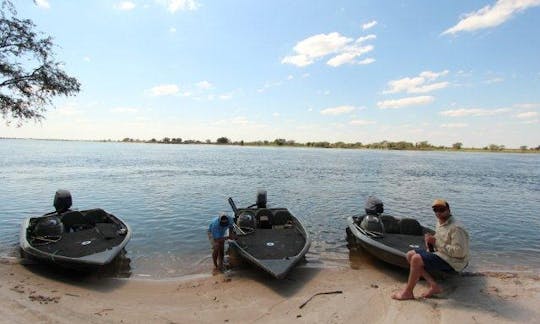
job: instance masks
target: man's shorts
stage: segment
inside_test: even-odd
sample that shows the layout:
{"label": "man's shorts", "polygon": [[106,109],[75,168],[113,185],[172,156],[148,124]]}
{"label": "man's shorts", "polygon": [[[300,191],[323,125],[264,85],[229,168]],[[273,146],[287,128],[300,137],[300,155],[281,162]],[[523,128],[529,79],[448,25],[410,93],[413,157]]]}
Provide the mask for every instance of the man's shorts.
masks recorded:
{"label": "man's shorts", "polygon": [[438,271],[451,272],[455,271],[449,264],[437,255],[435,253],[429,252],[423,249],[418,248],[414,249],[416,253],[421,255],[424,265],[424,269],[427,271]]}

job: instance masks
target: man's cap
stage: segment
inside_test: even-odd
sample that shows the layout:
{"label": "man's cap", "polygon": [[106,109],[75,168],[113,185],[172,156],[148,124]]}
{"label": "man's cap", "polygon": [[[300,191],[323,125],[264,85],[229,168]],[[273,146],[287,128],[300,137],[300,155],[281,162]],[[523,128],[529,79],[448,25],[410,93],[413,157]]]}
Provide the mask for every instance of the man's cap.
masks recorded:
{"label": "man's cap", "polygon": [[448,205],[447,201],[443,199],[435,199],[432,205],[432,207],[439,206],[447,207]]}

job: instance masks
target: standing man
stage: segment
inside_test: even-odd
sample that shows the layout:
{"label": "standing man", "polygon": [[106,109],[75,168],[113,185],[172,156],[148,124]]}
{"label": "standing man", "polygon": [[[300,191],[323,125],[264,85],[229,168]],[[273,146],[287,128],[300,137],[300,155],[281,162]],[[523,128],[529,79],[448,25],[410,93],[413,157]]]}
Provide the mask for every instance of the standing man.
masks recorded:
{"label": "standing man", "polygon": [[[224,249],[224,244],[225,240],[230,238],[235,239],[235,234],[233,230],[234,221],[232,217],[227,216],[225,213],[221,213],[220,216],[214,218],[211,222],[208,229],[208,236],[213,250],[212,255],[214,266],[214,271],[223,271]],[[225,236],[227,229],[229,230],[229,236]]]}
{"label": "standing man", "polygon": [[408,281],[403,291],[394,293],[391,297],[397,300],[401,300],[414,299],[413,289],[421,276],[429,283],[429,289],[421,295],[426,298],[442,292],[442,288],[438,285],[428,271],[461,271],[467,266],[469,259],[469,237],[467,232],[459,222],[452,216],[448,202],[442,199],[436,199],[432,205],[433,210],[438,221],[435,235],[425,234],[425,243],[427,251],[423,249],[418,249],[412,250],[407,253],[407,259],[410,265],[410,271]]}

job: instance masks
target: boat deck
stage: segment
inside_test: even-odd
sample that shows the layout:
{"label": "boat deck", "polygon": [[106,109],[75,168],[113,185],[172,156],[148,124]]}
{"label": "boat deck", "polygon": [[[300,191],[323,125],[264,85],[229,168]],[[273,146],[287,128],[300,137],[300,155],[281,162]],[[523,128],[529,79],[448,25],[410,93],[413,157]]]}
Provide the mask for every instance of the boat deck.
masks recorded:
{"label": "boat deck", "polygon": [[305,246],[306,241],[304,236],[297,228],[293,227],[290,228],[256,229],[253,233],[238,237],[237,243],[250,254],[257,259],[283,259],[289,257],[293,257],[299,254]]}
{"label": "boat deck", "polygon": [[61,239],[55,242],[43,241],[37,239],[32,242],[33,247],[41,251],[52,254],[75,258],[81,257],[104,251],[109,248],[120,245],[126,236],[118,234],[119,225],[112,223],[97,223],[94,227],[74,232],[63,233]]}
{"label": "boat deck", "polygon": [[381,238],[373,238],[374,240],[391,247],[396,249],[404,253],[416,248],[421,248],[425,249],[424,240],[424,236],[422,235],[391,234],[387,233]]}

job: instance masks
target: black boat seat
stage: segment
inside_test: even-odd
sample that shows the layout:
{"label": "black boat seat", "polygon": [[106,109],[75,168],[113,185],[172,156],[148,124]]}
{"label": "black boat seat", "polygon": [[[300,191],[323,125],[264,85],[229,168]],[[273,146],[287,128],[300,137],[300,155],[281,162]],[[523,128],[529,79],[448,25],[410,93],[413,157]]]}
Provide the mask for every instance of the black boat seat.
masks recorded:
{"label": "black boat seat", "polygon": [[271,210],[264,208],[257,210],[256,216],[256,220],[259,228],[268,229],[268,228],[272,228],[273,220],[273,214]]}
{"label": "black boat seat", "polygon": [[285,210],[279,210],[275,212],[275,213],[272,217],[272,225],[283,225],[287,224],[288,221],[291,220],[291,215],[289,211]]}
{"label": "black boat seat", "polygon": [[415,219],[409,218],[404,218],[399,221],[400,232],[401,234],[412,235],[423,235],[423,229],[419,222]]}
{"label": "black boat seat", "polygon": [[76,231],[82,228],[86,228],[91,227],[95,225],[95,221],[88,218],[79,211],[70,211],[62,214],[62,222],[64,226],[66,232]]}
{"label": "black boat seat", "polygon": [[103,210],[104,209],[102,209],[98,208],[85,211],[84,216],[87,221],[91,223],[105,223],[109,222],[108,213]]}
{"label": "black boat seat", "polygon": [[386,233],[391,234],[400,234],[401,232],[400,227],[399,220],[394,217],[390,215],[381,215],[380,218],[383,224],[384,229]]}

